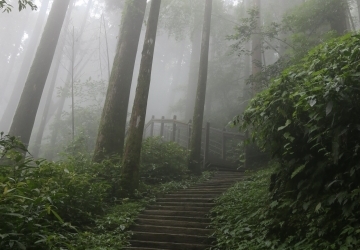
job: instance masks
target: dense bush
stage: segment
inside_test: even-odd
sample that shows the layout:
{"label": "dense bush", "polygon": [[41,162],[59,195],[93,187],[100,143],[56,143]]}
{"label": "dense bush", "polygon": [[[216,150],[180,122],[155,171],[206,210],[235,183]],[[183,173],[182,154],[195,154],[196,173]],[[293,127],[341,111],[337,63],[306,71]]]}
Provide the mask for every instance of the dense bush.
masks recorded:
{"label": "dense bush", "polygon": [[161,138],[157,137],[158,138],[149,138],[145,140],[142,146],[141,162],[140,173],[143,181],[147,183],[162,183],[175,180],[179,181],[185,177],[187,172],[187,151],[174,142],[163,142]]}
{"label": "dense bush", "polygon": [[212,220],[211,225],[215,230],[214,236],[217,238],[217,244],[210,249],[214,250],[233,249],[243,250],[262,249],[266,250],[271,249],[269,239],[266,238],[268,230],[269,221],[265,217],[265,212],[268,205],[268,189],[270,178],[273,168],[254,173],[250,178],[237,183],[216,200],[216,206],[211,210]]}
{"label": "dense bush", "polygon": [[272,194],[272,209],[267,213],[267,218],[275,218],[266,226],[269,230],[268,236],[277,236],[284,249],[295,244],[295,249],[359,249],[360,217],[360,153],[360,107],[359,103],[360,93],[360,35],[349,35],[323,44],[310,52],[299,64],[289,68],[266,90],[253,99],[244,116],[244,127],[252,127],[253,137],[264,150],[268,150],[280,164],[272,178],[271,188]]}
{"label": "dense bush", "polygon": [[72,152],[65,160],[57,162],[50,162],[43,160],[35,160],[31,157],[24,158],[25,147],[14,137],[0,135],[0,249],[119,249],[127,244],[127,239],[129,235],[126,231],[133,222],[137,215],[157,194],[167,192],[171,190],[185,188],[197,182],[207,179],[210,175],[206,173],[201,177],[193,177],[187,174],[186,165],[186,151],[175,144],[164,142],[159,138],[149,138],[144,142],[141,166],[142,180],[138,196],[141,200],[131,201],[127,198],[117,196],[117,188],[121,173],[120,159],[113,158],[105,160],[101,164],[93,163],[86,154]]}
{"label": "dense bush", "polygon": [[52,249],[66,246],[69,239],[65,238],[65,233],[77,232],[75,227],[83,227],[92,223],[95,218],[91,215],[100,214],[105,208],[103,201],[106,197],[109,186],[106,182],[98,179],[96,175],[89,173],[78,174],[71,163],[52,163],[44,161],[36,161],[31,158],[23,158],[23,146],[14,137],[1,137],[1,147],[0,182],[0,204],[0,239],[0,249],[16,248],[25,249]]}

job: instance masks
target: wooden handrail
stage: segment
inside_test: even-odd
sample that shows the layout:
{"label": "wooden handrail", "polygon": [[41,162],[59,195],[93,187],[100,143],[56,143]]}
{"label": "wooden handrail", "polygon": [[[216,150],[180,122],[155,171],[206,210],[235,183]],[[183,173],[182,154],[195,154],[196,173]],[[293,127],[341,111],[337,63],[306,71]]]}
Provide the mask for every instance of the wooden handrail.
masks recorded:
{"label": "wooden handrail", "polygon": [[[179,143],[182,147],[189,148],[191,131],[192,128],[191,119],[188,123],[177,120],[175,115],[173,119],[165,119],[164,116],[160,119],[156,119],[153,115],[151,120],[145,124],[144,129],[144,137],[148,137],[147,132],[150,126],[150,131],[149,135],[150,137],[154,136],[154,124],[160,124],[160,136],[164,137],[166,141],[167,140]],[[206,127],[203,127],[203,135],[204,143],[202,147],[204,151],[203,153],[204,157],[204,166],[207,165],[210,158],[209,155],[210,152],[219,156],[220,156],[221,160],[226,161],[227,149],[228,148],[227,143],[230,139],[234,139],[242,141],[246,140],[246,135],[241,133],[237,133],[226,131],[225,129],[221,129],[210,127],[210,123],[207,123]],[[171,126],[164,126],[169,125]]]}

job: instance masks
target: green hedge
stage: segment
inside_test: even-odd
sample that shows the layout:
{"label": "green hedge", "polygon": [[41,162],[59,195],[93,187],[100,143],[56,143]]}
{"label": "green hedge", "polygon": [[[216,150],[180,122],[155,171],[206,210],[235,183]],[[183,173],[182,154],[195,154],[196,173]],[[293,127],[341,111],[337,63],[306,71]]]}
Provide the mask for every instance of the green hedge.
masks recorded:
{"label": "green hedge", "polygon": [[348,35],[323,44],[314,49],[300,63],[285,70],[279,78],[274,80],[271,86],[253,99],[243,117],[244,127],[251,127],[253,139],[259,144],[261,148],[268,151],[280,164],[272,178],[271,189],[272,209],[268,211],[267,218],[274,218],[268,226],[269,230],[268,237],[278,238],[283,246],[296,246],[296,249],[359,249],[360,245],[360,177],[360,104],[360,35]]}

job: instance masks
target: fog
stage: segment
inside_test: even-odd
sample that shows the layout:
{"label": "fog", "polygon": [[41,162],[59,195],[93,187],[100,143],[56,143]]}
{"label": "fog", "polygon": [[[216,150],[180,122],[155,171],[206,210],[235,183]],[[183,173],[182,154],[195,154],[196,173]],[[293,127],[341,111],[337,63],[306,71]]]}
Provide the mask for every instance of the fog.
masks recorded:
{"label": "fog", "polygon": [[[44,134],[40,137],[41,147],[36,156],[54,158],[72,143],[72,108],[74,108],[75,137],[85,145],[84,151],[91,154],[93,150],[98,127],[106,95],[107,86],[113,65],[119,33],[124,1],[98,0],[80,0],[71,2],[65,19],[38,110],[29,145],[30,153],[40,147],[35,140],[40,131]],[[146,122],[153,116],[171,118],[176,115],[178,120],[186,122],[192,119],[193,105],[195,98],[197,76],[200,53],[200,49],[193,46],[200,46],[201,30],[203,17],[203,1],[178,1],[164,0],[162,4],[152,69],[151,82],[146,115]],[[235,33],[234,27],[240,23],[240,19],[246,17],[251,1],[215,0],[212,15],[207,90],[206,95],[204,121],[209,121],[213,127],[231,129],[228,124],[234,117],[243,111],[251,95],[250,87],[246,83],[251,73],[251,55],[234,50],[236,41],[227,38]],[[38,45],[46,20],[52,5],[52,0],[44,11],[44,6],[47,1],[34,1],[39,9],[32,11],[28,8],[19,12],[15,9],[9,13],[0,13],[0,115],[1,119],[0,131],[8,132],[28,73]],[[281,21],[285,11],[305,1],[301,0],[292,1],[264,0],[261,6],[261,21],[263,26]],[[262,54],[262,62],[265,66],[274,64],[279,58],[280,50],[287,50],[284,44],[274,39],[268,41]],[[142,49],[144,41],[146,26],[144,21],[140,38],[133,77],[128,111],[130,119],[138,78]],[[358,15],[356,4],[351,2],[350,10],[353,29],[358,29]],[[74,99],[71,98],[71,85],[74,90]],[[195,73],[195,81],[191,73],[191,68]],[[147,8],[145,21],[149,12]],[[248,48],[252,45],[247,41]]]}

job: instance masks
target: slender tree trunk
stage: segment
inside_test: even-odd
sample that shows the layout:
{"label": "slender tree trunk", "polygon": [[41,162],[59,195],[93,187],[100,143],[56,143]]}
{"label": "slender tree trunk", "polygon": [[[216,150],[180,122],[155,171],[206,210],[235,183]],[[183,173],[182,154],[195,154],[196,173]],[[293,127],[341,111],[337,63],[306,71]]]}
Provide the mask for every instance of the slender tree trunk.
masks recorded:
{"label": "slender tree trunk", "polygon": [[173,77],[171,86],[170,87],[168,101],[168,110],[175,104],[176,90],[176,89],[179,85],[181,80],[181,75],[183,67],[182,64],[185,52],[185,47],[186,43],[187,42],[183,41],[178,52],[179,52],[177,55],[177,61],[176,66],[173,71],[172,77]]}
{"label": "slender tree trunk", "polygon": [[207,74],[208,68],[209,44],[210,36],[211,18],[212,8],[212,0],[206,0],[205,5],[205,11],[203,27],[201,48],[200,65],[198,83],[196,99],[194,112],[193,119],[193,126],[192,130],[190,147],[189,166],[189,170],[197,174],[201,174],[201,142],[203,121],[205,100],[206,92]]}
{"label": "slender tree trunk", "polygon": [[96,162],[100,162],[107,156],[122,154],[124,145],[127,113],[130,91],[139,39],[145,12],[146,4],[147,0],[134,0],[127,1],[121,28],[120,38],[118,42],[117,49],[110,78],[107,94],[98,133],[93,159]]}
{"label": "slender tree trunk", "polygon": [[[46,155],[46,159],[53,159],[53,158],[55,151],[54,151],[60,129],[59,125],[58,127],[58,123],[61,119],[61,116],[63,112],[66,100],[66,96],[67,97],[65,93],[69,91],[70,85],[71,75],[71,71],[69,71],[66,79],[63,93],[61,95],[56,112],[54,120],[54,126],[53,131],[51,135],[49,150],[47,154]],[[75,77],[75,79],[77,79],[84,68],[87,64],[86,61],[80,68],[76,69],[77,73]],[[70,60],[69,65],[71,65],[71,61]],[[80,67],[80,64],[76,65]]]}
{"label": "slender tree trunk", "polygon": [[357,4],[358,12],[359,23],[360,21],[360,0],[356,0]]}
{"label": "slender tree trunk", "polygon": [[338,0],[340,1],[336,2],[337,6],[336,7],[336,15],[332,16],[329,21],[332,30],[336,31],[339,36],[343,35],[347,32],[348,28],[347,21],[348,23],[348,17],[346,12],[347,0]]}
{"label": "slender tree trunk", "polygon": [[196,90],[199,73],[199,62],[201,46],[201,33],[200,26],[196,23],[193,25],[196,25],[192,33],[191,41],[192,45],[191,47],[192,49],[190,60],[190,66],[188,82],[187,90],[186,95],[186,103],[185,116],[185,120],[189,120],[192,119],[194,110],[196,95]]}
{"label": "slender tree trunk", "polygon": [[138,81],[134,103],[130,122],[130,126],[124,152],[122,168],[121,183],[121,188],[123,195],[133,195],[139,184],[139,171],[141,148],[147,105],[148,96],[150,85],[152,65],[157,29],[161,0],[151,0],[151,4],[144,45],[143,48]]}
{"label": "slender tree trunk", "polygon": [[[252,75],[255,76],[261,72],[262,68],[262,43],[261,36],[258,34],[260,31],[261,21],[260,16],[261,16],[260,12],[261,8],[261,4],[260,0],[253,0],[253,6],[257,11],[256,20],[257,18],[257,26],[255,32],[256,33],[257,33],[252,36]],[[255,83],[253,87],[252,94],[253,95],[258,92],[261,88],[260,83]]]}
{"label": "slender tree trunk", "polygon": [[37,19],[33,33],[31,34],[29,44],[19,71],[19,74],[15,83],[15,86],[12,92],[11,96],[7,105],[4,113],[2,117],[0,125],[1,125],[0,130],[3,131],[8,132],[10,126],[14,115],[15,110],[18,105],[20,98],[19,91],[24,89],[25,82],[28,75],[32,60],[33,60],[37,45],[38,45],[40,35],[43,29],[43,25],[46,18],[46,13],[48,6],[50,0],[43,0],[42,3],[38,18]]}
{"label": "slender tree trunk", "polygon": [[33,62],[22,93],[10,130],[10,135],[18,136],[25,145],[28,146],[36,115],[43,90],[50,68],[53,58],[58,40],[68,7],[70,0],[55,0],[52,7]]}
{"label": "slender tree trunk", "polygon": [[[45,106],[43,112],[41,116],[41,120],[38,131],[36,137],[33,151],[31,152],[34,157],[39,157],[40,147],[41,149],[41,143],[45,129],[45,127],[48,121],[48,117],[54,90],[55,89],[56,81],[60,68],[63,51],[65,45],[67,34],[67,27],[69,26],[70,18],[74,5],[70,3],[68,11],[66,15],[62,31],[56,50],[55,58],[53,66],[53,73],[51,78],[49,82],[49,88],[48,93],[46,97]],[[89,12],[89,2],[91,6],[92,0],[89,0],[88,6],[87,13]],[[88,14],[86,14],[85,21],[86,21]]]}

